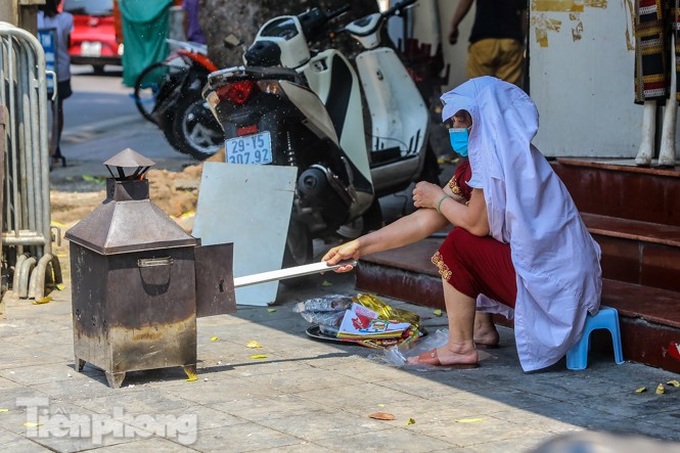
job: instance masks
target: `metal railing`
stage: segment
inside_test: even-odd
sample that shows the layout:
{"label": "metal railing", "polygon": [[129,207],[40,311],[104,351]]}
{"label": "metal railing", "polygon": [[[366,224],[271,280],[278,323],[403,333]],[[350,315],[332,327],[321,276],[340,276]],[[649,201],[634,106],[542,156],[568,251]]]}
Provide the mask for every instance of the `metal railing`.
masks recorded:
{"label": "metal railing", "polygon": [[0,22],[0,104],[6,108],[4,145],[2,227],[1,233],[3,273],[9,274],[13,270],[12,289],[19,298],[43,299],[45,293],[46,280],[61,284],[61,273],[58,259],[52,255],[52,237],[50,223],[48,130],[48,108],[45,55],[39,40],[27,31],[5,22]]}

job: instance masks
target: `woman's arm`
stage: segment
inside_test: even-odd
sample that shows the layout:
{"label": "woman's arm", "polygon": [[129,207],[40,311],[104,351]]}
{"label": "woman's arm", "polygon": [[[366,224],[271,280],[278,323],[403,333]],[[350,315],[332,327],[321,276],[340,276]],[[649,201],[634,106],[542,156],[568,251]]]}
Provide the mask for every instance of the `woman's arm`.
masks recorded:
{"label": "woman's arm", "polygon": [[[423,239],[440,230],[448,224],[446,218],[440,215],[434,209],[419,209],[411,214],[401,218],[377,230],[329,250],[322,259],[332,265],[344,260],[357,259],[367,254],[388,250],[410,244]],[[338,269],[339,273],[351,270],[353,266],[346,266]]]}
{"label": "woman's arm", "polygon": [[443,189],[433,184],[425,182],[419,182],[414,189],[414,206],[422,208],[430,208],[439,209],[440,214],[455,226],[464,228],[471,233],[478,236],[484,236],[488,235],[490,230],[488,222],[488,218],[484,195],[482,189],[473,189],[469,203],[467,205],[459,202],[451,197],[452,193],[448,187]]}
{"label": "woman's arm", "polygon": [[440,206],[440,213],[455,225],[465,229],[474,235],[479,236],[487,236],[490,230],[486,205],[482,189],[473,189],[469,203],[465,205],[444,200]]}

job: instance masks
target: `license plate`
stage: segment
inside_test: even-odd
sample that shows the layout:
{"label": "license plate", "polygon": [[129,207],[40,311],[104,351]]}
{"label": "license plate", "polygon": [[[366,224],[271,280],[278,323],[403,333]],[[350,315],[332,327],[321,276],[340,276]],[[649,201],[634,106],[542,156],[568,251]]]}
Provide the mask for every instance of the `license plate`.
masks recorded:
{"label": "license plate", "polygon": [[101,42],[95,42],[83,41],[81,44],[81,56],[96,57],[101,57],[101,52],[102,46]]}
{"label": "license plate", "polygon": [[271,143],[270,133],[267,131],[256,134],[228,139],[225,141],[226,157],[226,162],[234,164],[268,164],[272,162]]}

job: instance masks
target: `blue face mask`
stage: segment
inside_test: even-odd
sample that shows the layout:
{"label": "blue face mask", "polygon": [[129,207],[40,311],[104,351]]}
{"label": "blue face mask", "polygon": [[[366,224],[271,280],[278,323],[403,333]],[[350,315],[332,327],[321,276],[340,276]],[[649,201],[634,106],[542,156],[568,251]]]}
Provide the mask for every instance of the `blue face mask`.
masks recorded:
{"label": "blue face mask", "polygon": [[450,143],[454,151],[463,157],[468,157],[468,142],[469,132],[467,128],[449,128]]}

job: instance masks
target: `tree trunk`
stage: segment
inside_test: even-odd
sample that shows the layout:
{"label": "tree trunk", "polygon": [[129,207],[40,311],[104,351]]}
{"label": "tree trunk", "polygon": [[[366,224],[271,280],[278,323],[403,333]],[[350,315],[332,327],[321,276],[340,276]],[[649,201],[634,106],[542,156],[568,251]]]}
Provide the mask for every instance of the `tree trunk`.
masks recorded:
{"label": "tree trunk", "polygon": [[[292,0],[284,3],[279,0],[201,0],[199,20],[206,36],[210,58],[220,67],[227,67],[242,64],[242,49],[229,50],[224,47],[223,40],[228,34],[234,34],[244,42],[246,46],[250,45],[261,25],[271,18],[281,15],[293,15],[301,13],[318,4],[323,10],[333,10],[347,4],[351,5],[351,10],[338,20],[338,25],[345,24],[354,19],[378,10],[377,1],[363,0]],[[342,37],[335,43],[346,51],[351,51],[353,44]]]}

